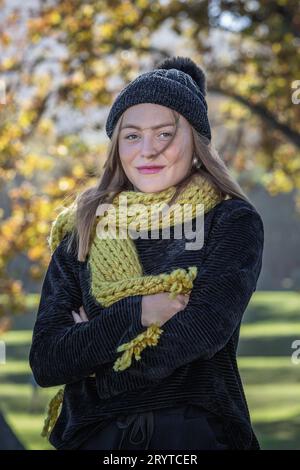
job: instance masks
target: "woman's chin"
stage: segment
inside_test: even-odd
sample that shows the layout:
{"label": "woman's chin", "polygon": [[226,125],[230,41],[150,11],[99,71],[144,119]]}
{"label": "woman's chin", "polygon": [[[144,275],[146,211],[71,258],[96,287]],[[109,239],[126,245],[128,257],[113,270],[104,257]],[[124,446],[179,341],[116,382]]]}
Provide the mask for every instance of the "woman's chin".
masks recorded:
{"label": "woman's chin", "polygon": [[153,193],[160,192],[167,188],[168,186],[165,184],[155,184],[157,185],[149,184],[145,184],[141,185],[141,183],[138,188],[139,193],[140,192],[149,193]]}
{"label": "woman's chin", "polygon": [[172,185],[172,182],[171,182],[165,178],[167,177],[161,178],[163,177],[157,177],[159,176],[154,174],[151,174],[147,175],[139,175],[139,177],[138,181],[134,182],[134,187],[135,187],[137,191],[142,192],[149,193],[153,193],[162,191],[166,189]]}

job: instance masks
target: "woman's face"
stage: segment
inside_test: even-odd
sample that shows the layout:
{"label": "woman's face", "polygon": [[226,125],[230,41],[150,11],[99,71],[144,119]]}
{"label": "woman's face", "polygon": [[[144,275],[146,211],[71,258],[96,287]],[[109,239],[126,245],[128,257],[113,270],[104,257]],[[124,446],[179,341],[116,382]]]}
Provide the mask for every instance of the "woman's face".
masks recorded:
{"label": "woman's face", "polygon": [[[130,107],[125,111],[118,138],[120,159],[125,173],[134,186],[135,190],[147,193],[161,191],[180,182],[190,171],[192,163],[193,145],[192,131],[189,123],[183,116],[179,115],[177,134],[173,141],[166,150],[156,156],[154,155],[162,150],[172,138],[175,132],[175,125],[173,113],[169,108],[157,104],[143,103]],[[142,169],[146,166],[161,166],[161,170]]]}

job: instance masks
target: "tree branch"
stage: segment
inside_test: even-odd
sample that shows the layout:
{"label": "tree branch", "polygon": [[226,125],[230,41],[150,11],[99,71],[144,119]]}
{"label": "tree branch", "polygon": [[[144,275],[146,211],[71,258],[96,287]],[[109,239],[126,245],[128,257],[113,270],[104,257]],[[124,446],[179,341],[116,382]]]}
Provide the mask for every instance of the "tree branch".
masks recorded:
{"label": "tree branch", "polygon": [[220,94],[231,98],[243,105],[247,107],[255,114],[261,118],[266,122],[274,129],[279,131],[291,142],[297,147],[300,148],[300,133],[291,128],[286,124],[279,122],[275,115],[273,114],[263,106],[252,102],[246,98],[242,96],[228,90],[223,89],[217,86],[212,86],[214,87],[209,87],[209,92]]}

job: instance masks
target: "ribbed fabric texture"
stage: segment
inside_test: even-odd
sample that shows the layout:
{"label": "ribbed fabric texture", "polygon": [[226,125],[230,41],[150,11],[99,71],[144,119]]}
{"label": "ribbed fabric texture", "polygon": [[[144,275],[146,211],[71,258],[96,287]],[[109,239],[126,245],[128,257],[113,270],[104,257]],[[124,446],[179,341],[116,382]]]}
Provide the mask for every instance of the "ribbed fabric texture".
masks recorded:
{"label": "ribbed fabric texture", "polygon": [[[232,449],[258,449],[259,445],[252,429],[249,413],[236,361],[236,354],[241,320],[256,286],[261,269],[264,238],[263,221],[252,205],[239,199],[229,199],[221,202],[206,214],[204,220],[204,246],[199,250],[185,250],[186,239],[134,239],[145,274],[153,275],[196,264],[198,271],[188,306],[163,325],[164,332],[157,346],[143,350],[141,361],[135,361],[126,371],[116,372],[111,368],[119,354],[115,352],[119,345],[130,340],[145,329],[141,322],[141,307],[142,295],[129,296],[105,308],[101,307],[90,294],[90,274],[87,263],[77,261],[75,255],[66,251],[67,235],[53,253],[43,284],[29,359],[36,381],[43,387],[66,384],[62,410],[49,439],[55,448],[74,449],[97,427],[103,426],[118,415],[185,404],[199,404],[222,417]],[[91,321],[75,325],[71,311],[77,310],[82,304]]]}

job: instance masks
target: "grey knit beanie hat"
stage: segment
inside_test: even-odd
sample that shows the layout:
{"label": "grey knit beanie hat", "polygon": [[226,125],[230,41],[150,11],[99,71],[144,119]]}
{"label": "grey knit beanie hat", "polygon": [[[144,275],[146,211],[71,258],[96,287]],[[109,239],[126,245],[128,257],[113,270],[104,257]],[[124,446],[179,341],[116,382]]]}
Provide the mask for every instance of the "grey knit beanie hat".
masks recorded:
{"label": "grey knit beanie hat", "polygon": [[118,120],[125,110],[132,106],[142,103],[153,103],[162,105],[173,109],[185,117],[196,130],[210,141],[211,139],[211,131],[207,113],[206,92],[206,79],[204,71],[189,58],[177,56],[168,58],[159,63],[153,71],[147,72],[140,75],[128,84],[119,94],[116,98],[110,110],[106,123],[106,133],[111,140],[114,129]]}

